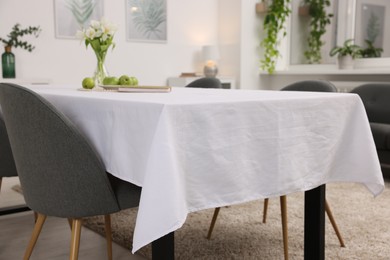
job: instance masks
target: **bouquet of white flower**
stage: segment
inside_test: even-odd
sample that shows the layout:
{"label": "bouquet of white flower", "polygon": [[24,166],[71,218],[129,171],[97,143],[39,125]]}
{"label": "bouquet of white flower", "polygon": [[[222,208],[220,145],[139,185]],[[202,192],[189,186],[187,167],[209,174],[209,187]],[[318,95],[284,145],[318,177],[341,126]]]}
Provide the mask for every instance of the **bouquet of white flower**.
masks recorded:
{"label": "bouquet of white flower", "polygon": [[95,53],[98,62],[97,69],[95,73],[95,79],[98,84],[101,84],[106,76],[108,76],[104,65],[106,55],[108,50],[111,45],[113,50],[116,44],[112,41],[117,28],[115,24],[109,22],[102,17],[101,21],[91,20],[89,28],[77,31],[77,37],[85,41],[86,47],[91,46]]}

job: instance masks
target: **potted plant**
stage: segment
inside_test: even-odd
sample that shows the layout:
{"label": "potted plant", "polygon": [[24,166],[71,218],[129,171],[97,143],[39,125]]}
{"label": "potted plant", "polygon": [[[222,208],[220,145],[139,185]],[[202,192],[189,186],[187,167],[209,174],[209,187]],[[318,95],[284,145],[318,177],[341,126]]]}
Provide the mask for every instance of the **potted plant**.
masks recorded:
{"label": "potted plant", "polygon": [[361,47],[355,44],[353,39],[349,39],[344,42],[343,46],[336,46],[330,50],[330,56],[333,56],[338,55],[338,61],[339,69],[353,69],[353,59],[361,57]]}
{"label": "potted plant", "polygon": [[28,35],[33,35],[36,37],[38,37],[41,30],[39,26],[35,27],[30,26],[24,29],[20,29],[20,23],[13,26],[11,32],[7,36],[7,38],[0,37],[0,41],[5,45],[5,51],[2,55],[2,62],[3,78],[15,78],[15,58],[13,53],[11,52],[13,47],[15,48],[20,47],[30,52],[35,48],[32,44],[30,44],[26,41],[19,40],[21,36]]}
{"label": "potted plant", "polygon": [[366,47],[361,49],[360,56],[362,56],[358,59],[355,59],[354,64],[354,68],[360,69],[367,68],[386,66],[388,66],[388,64],[384,63],[382,58],[381,60],[381,54],[383,50],[384,49],[375,47],[372,41],[371,41],[367,39],[365,40],[366,46],[365,44]]}
{"label": "potted plant", "polygon": [[280,52],[278,48],[281,38],[279,37],[285,37],[287,33],[286,30],[286,20],[291,12],[290,5],[291,0],[273,0],[271,5],[268,6],[268,10],[266,15],[264,18],[263,29],[265,36],[263,40],[261,41],[260,46],[264,48],[264,57],[260,61],[261,65],[260,66],[261,69],[266,71],[271,74],[274,72],[277,60],[280,56]]}
{"label": "potted plant", "polygon": [[376,48],[373,44],[373,42],[369,40],[365,40],[365,42],[367,46],[366,48],[361,49],[361,54],[362,58],[377,58],[381,57],[381,53],[383,52],[383,48]]}
{"label": "potted plant", "polygon": [[330,6],[330,0],[304,0],[304,6],[308,7],[308,10],[310,18],[310,34],[308,38],[308,50],[304,52],[305,57],[309,63],[320,63],[322,58],[321,55],[321,48],[324,44],[321,38],[326,32],[326,26],[331,23],[331,19],[333,16],[333,14],[327,12],[326,8]]}

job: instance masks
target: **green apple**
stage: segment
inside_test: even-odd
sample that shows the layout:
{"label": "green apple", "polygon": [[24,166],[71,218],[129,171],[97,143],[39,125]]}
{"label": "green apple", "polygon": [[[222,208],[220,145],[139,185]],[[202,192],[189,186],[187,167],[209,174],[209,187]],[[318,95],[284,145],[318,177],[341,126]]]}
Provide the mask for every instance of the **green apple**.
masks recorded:
{"label": "green apple", "polygon": [[91,89],[95,87],[95,81],[94,79],[90,77],[87,77],[83,79],[82,83],[82,87],[86,89]]}
{"label": "green apple", "polygon": [[119,85],[119,79],[116,77],[105,77],[103,80],[103,85]]}
{"label": "green apple", "polygon": [[133,85],[131,84],[132,82],[129,76],[127,75],[122,75],[119,79],[119,84],[122,85]]}
{"label": "green apple", "polygon": [[132,76],[131,78],[130,76],[131,84],[131,85],[135,85],[134,86],[138,85],[138,79],[137,78]]}
{"label": "green apple", "polygon": [[134,86],[138,85],[138,79],[136,77],[132,76],[131,77],[127,75],[122,75],[119,79],[119,84],[121,85],[130,86]]}

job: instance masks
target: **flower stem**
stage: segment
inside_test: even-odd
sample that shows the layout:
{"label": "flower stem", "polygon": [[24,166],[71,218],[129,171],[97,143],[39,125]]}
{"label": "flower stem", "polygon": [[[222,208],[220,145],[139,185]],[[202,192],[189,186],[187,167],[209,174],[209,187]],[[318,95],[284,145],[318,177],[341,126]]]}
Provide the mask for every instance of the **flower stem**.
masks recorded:
{"label": "flower stem", "polygon": [[103,84],[103,81],[106,76],[108,76],[108,74],[106,70],[104,65],[105,59],[105,54],[107,53],[100,53],[96,51],[95,52],[97,59],[97,68],[95,74],[95,82],[98,84]]}

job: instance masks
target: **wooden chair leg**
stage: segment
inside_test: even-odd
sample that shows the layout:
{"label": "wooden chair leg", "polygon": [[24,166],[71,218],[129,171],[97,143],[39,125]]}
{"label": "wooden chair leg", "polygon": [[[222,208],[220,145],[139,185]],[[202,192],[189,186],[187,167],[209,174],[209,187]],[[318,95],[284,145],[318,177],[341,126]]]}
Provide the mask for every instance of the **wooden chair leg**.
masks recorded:
{"label": "wooden chair leg", "polygon": [[287,198],[284,194],[284,196],[280,196],[281,217],[282,225],[283,240],[284,252],[284,259],[287,260],[288,260],[288,234],[287,215]]}
{"label": "wooden chair leg", "polygon": [[112,236],[111,223],[111,219],[110,215],[105,215],[105,230],[107,245],[107,249],[108,259],[111,260],[112,260]]}
{"label": "wooden chair leg", "polygon": [[341,247],[345,247],[345,245],[342,237],[335,220],[332,213],[330,209],[330,207],[326,199],[325,201],[325,210],[332,225],[333,229],[334,229],[339,241]]}
{"label": "wooden chair leg", "polygon": [[38,217],[38,213],[34,211],[33,213],[34,215],[34,221],[36,224]]}
{"label": "wooden chair leg", "polygon": [[0,177],[0,190],[1,192],[2,181],[2,177]]}
{"label": "wooden chair leg", "polygon": [[77,260],[78,258],[79,249],[81,232],[82,220],[83,219],[73,219],[72,226],[71,246],[70,251],[70,260]]}
{"label": "wooden chair leg", "polygon": [[217,218],[220,210],[220,207],[219,207],[215,208],[215,209],[211,223],[209,229],[207,237],[207,239],[210,239],[211,237],[212,232]]}
{"label": "wooden chair leg", "polygon": [[42,214],[37,213],[37,219],[35,223],[32,235],[29,243],[25,252],[24,258],[22,259],[27,260],[30,258],[30,257],[34,248],[41,231],[47,216]]}
{"label": "wooden chair leg", "polygon": [[266,223],[267,216],[268,204],[269,200],[267,197],[265,200],[264,198],[263,213],[263,223]]}

